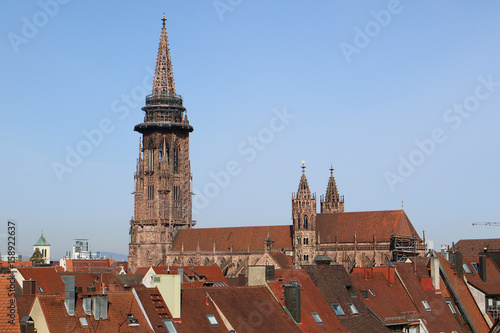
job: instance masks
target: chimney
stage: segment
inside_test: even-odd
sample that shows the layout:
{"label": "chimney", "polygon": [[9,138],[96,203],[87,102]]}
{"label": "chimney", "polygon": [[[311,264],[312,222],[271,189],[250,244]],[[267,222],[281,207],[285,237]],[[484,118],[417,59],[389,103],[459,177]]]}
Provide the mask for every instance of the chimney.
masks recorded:
{"label": "chimney", "polygon": [[33,319],[29,316],[25,316],[21,319],[20,323],[21,333],[36,333]]}
{"label": "chimney", "polygon": [[460,279],[463,279],[463,266],[462,253],[460,252],[455,252],[454,255],[454,261],[455,271],[457,275]]}
{"label": "chimney", "polygon": [[260,265],[258,266],[249,266],[248,269],[248,286],[254,286],[265,285],[266,283],[267,271],[267,267],[269,266]]}
{"label": "chimney", "polygon": [[488,258],[484,255],[479,255],[479,271],[479,275],[483,282],[487,282],[486,262],[486,258]]}
{"label": "chimney", "polygon": [[431,263],[431,273],[432,285],[435,291],[439,291],[440,289],[440,282],[439,263],[439,258],[437,257],[432,256],[430,257]]}
{"label": "chimney", "polygon": [[64,282],[65,286],[65,305],[68,315],[73,316],[75,313],[75,276],[69,275],[62,275],[61,277]]}
{"label": "chimney", "polygon": [[266,282],[274,282],[275,278],[275,266],[273,265],[266,265],[265,268]]}
{"label": "chimney", "polygon": [[23,283],[23,294],[35,294],[36,292],[36,280],[24,280]]}
{"label": "chimney", "polygon": [[388,283],[391,284],[396,284],[396,280],[395,267],[393,266],[389,266],[391,267],[387,267],[388,271]]}
{"label": "chimney", "polygon": [[285,286],[284,296],[285,300],[285,305],[289,312],[292,317],[296,323],[301,323],[301,286],[295,281],[291,281],[291,284]]}

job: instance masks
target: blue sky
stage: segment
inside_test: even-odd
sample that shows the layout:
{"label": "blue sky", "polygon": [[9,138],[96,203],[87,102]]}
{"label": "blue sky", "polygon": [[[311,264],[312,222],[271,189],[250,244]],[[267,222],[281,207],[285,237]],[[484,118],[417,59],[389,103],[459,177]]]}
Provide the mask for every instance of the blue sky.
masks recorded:
{"label": "blue sky", "polygon": [[[92,250],[128,253],[129,220],[133,214],[133,180],[140,136],[132,128],[143,120],[144,93],[150,93],[163,13],[165,11],[177,93],[182,94],[194,132],[190,138],[197,227],[291,224],[291,192],[296,192],[301,172],[301,161],[305,159],[310,189],[319,195],[325,192],[332,162],[340,193],[345,195],[345,211],[388,210],[404,208],[416,229],[434,242],[435,248],[465,238],[497,238],[498,228],[471,226],[474,221],[500,221],[498,209],[500,181],[499,177],[500,39],[499,3],[495,1],[378,1],[362,2],[332,1],[202,1],[94,2],[45,0],[37,2],[4,1],[0,2],[0,90],[0,157],[0,221],[16,220],[18,252],[30,255],[42,229],[56,259],[72,247],[74,238],[89,238]],[[216,182],[213,175],[224,173],[229,164],[237,170],[227,181]],[[3,231],[0,252],[6,253],[5,235]],[[70,150],[80,154],[67,160]]]}

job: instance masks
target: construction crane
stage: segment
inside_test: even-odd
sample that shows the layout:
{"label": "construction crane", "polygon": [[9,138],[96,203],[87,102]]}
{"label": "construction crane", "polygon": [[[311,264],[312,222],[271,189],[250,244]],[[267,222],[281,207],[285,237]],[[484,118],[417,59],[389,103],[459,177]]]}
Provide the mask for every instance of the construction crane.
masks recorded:
{"label": "construction crane", "polygon": [[476,222],[472,223],[473,226],[477,225],[490,226],[500,226],[500,222]]}

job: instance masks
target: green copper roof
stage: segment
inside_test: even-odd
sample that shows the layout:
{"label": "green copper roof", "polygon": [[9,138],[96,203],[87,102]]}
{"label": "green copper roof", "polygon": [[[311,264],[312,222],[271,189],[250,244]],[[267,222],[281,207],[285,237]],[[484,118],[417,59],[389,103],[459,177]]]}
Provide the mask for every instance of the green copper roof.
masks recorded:
{"label": "green copper roof", "polygon": [[50,245],[45,238],[44,239],[43,232],[42,234],[38,240],[34,245],[35,246],[50,246]]}

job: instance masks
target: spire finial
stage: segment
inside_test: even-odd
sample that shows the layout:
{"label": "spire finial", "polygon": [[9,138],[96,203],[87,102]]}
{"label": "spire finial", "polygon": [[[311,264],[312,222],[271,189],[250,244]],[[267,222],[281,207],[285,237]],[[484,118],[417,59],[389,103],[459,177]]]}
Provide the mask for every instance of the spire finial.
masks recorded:
{"label": "spire finial", "polygon": [[302,162],[302,168],[301,166],[302,170],[302,173],[305,174],[305,167],[306,169],[305,165],[305,161],[303,159]]}
{"label": "spire finial", "polygon": [[331,169],[330,167],[331,175],[332,177],[333,175],[333,170],[334,172],[333,164],[331,164]]}
{"label": "spire finial", "polygon": [[163,13],[163,18],[162,19],[163,23],[163,27],[165,27],[166,18],[165,17],[165,13]]}

